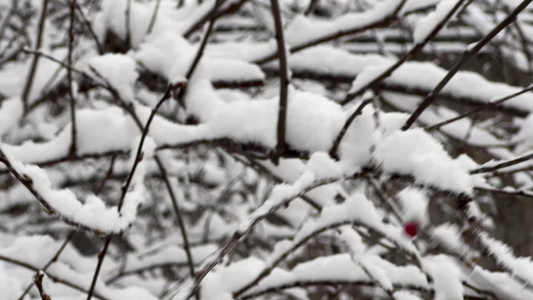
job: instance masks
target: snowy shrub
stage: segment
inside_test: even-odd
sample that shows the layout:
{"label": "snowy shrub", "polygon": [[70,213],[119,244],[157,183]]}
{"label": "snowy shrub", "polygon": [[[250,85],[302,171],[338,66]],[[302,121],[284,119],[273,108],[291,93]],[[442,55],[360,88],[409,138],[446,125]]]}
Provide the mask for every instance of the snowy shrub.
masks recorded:
{"label": "snowy shrub", "polygon": [[533,269],[529,215],[533,193],[533,85],[533,7],[528,0],[105,0],[0,0],[0,299],[399,299],[533,299]]}

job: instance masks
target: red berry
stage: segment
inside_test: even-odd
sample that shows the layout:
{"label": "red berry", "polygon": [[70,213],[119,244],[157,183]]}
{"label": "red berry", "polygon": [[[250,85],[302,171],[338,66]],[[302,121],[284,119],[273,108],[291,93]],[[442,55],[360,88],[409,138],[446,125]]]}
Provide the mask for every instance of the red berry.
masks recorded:
{"label": "red berry", "polygon": [[413,238],[417,235],[419,228],[419,227],[418,223],[414,222],[408,222],[404,227],[404,231],[409,237]]}

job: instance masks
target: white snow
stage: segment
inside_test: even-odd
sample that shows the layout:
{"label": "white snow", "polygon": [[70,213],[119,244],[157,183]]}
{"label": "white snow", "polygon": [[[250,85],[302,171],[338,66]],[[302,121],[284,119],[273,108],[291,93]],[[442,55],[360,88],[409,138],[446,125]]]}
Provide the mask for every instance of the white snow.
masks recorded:
{"label": "white snow", "polygon": [[[485,79],[480,75],[469,71],[459,71],[442,90],[441,94],[448,94],[455,97],[462,98],[462,97],[483,103],[515,93],[521,90],[521,88],[510,86],[502,83],[490,82]],[[431,91],[446,74],[447,71],[433,64],[426,62],[406,62],[389,77],[383,81],[388,84],[408,87],[413,89],[417,88]],[[516,97],[502,104],[504,106],[510,107],[525,111],[529,111],[533,110],[533,94],[527,93]],[[358,90],[361,86],[358,84],[352,87],[353,90]]]}
{"label": "white snow", "polygon": [[95,79],[104,78],[104,84],[107,83],[118,92],[122,99],[130,102],[134,100],[133,86],[138,76],[136,69],[136,65],[134,60],[122,54],[105,54],[105,55],[93,57],[88,62],[88,66],[97,72]]}
{"label": "white snow", "polygon": [[251,257],[251,258],[244,259],[233,263],[227,267],[219,268],[215,271],[208,274],[203,282],[201,292],[206,299],[233,299],[232,292],[236,291],[245,285],[249,281],[256,277],[259,273],[264,265],[262,261],[256,258]]}
{"label": "white snow", "polygon": [[[125,273],[133,273],[145,269],[168,265],[186,265],[188,262],[185,250],[181,247],[171,245],[162,249],[153,250],[148,253],[144,253],[128,256],[126,263],[122,270]],[[216,245],[210,244],[191,248],[191,252],[194,263],[198,264],[219,248]]]}
{"label": "white snow", "polygon": [[4,263],[0,263],[0,296],[4,299],[15,299],[21,295],[24,289],[22,281],[17,277],[12,275],[11,270],[5,268]]}
{"label": "white snow", "polygon": [[417,300],[422,299],[406,291],[395,291],[393,295],[395,300]]}
{"label": "white snow", "polygon": [[432,229],[431,234],[431,238],[436,241],[447,250],[452,253],[464,256],[468,254],[468,247],[465,245],[458,228],[457,225],[446,223],[437,226]]}
{"label": "white snow", "polygon": [[505,244],[490,237],[485,233],[481,233],[477,236],[479,236],[481,242],[491,254],[497,262],[506,268],[510,270],[512,274],[517,276],[523,280],[527,281],[529,284],[533,284],[533,263],[529,257],[515,257],[510,248]]}
{"label": "white snow", "polygon": [[400,201],[402,209],[402,216],[405,222],[411,221],[415,221],[421,226],[425,226],[429,223],[428,208],[429,201],[425,192],[421,190],[416,188],[409,187],[402,190],[397,196]]}
{"label": "white snow", "polygon": [[354,76],[361,73],[365,66],[377,65],[387,63],[393,63],[392,59],[376,54],[352,54],[346,50],[326,45],[319,45],[291,55],[288,60],[290,68],[294,70],[311,71],[329,74],[350,76]]}
{"label": "white snow", "polygon": [[[149,2],[140,2],[125,0],[104,0],[101,5],[102,8],[97,15],[94,22],[94,30],[98,38],[102,43],[105,39],[108,31],[111,31],[125,42],[128,37],[132,47],[136,49],[146,37],[151,19],[155,8],[155,1]],[[152,34],[156,34],[167,30],[177,32],[179,35],[189,28],[197,20],[204,16],[213,6],[214,0],[205,1],[200,5],[188,3],[179,9],[176,9],[176,3],[171,1],[161,1],[156,20],[153,29]],[[127,15],[128,5],[129,7],[129,24],[126,26]]]}
{"label": "white snow", "polygon": [[369,84],[373,82],[386,71],[395,63],[391,61],[387,61],[378,65],[370,65],[364,68],[360,74],[356,78],[353,82],[349,93],[353,93],[358,92],[364,87],[368,86]]}
{"label": "white snow", "polygon": [[378,22],[391,15],[402,1],[400,0],[384,0],[373,5],[373,7],[363,12],[352,13],[348,13],[341,16],[332,21],[321,21],[301,16],[295,18],[285,31],[286,40],[289,45],[301,45],[313,40],[321,36],[327,36],[339,32],[352,30],[365,27]]}
{"label": "white snow", "polygon": [[423,257],[422,261],[423,269],[432,277],[435,294],[435,300],[459,300],[463,299],[463,286],[461,282],[461,270],[450,257],[443,255],[432,255]]}
{"label": "white snow", "polygon": [[464,165],[451,158],[446,152],[441,144],[426,132],[421,129],[413,129],[406,131],[397,131],[385,137],[377,143],[374,156],[377,161],[385,172],[414,176],[416,181],[423,184],[433,185],[444,190],[471,195],[473,187],[468,172]]}
{"label": "white snow", "polygon": [[[31,64],[31,60],[28,59],[22,63],[8,63],[2,66],[0,73],[0,94],[1,94],[10,98],[15,97],[20,97],[22,94]],[[41,58],[38,62],[34,76],[32,87],[28,97],[29,103],[33,103],[40,95],[45,87],[51,88],[55,87],[60,80],[66,73],[65,68],[60,68],[59,75],[60,76],[54,77],[54,74],[59,67],[57,63],[47,59]],[[43,46],[42,51],[56,59],[62,61],[66,57],[67,51],[63,48],[52,51]],[[51,79],[53,79],[48,86],[47,85]]]}
{"label": "white snow", "polygon": [[[72,142],[68,95],[51,95],[32,107],[44,92],[53,92],[58,82],[67,83],[64,68],[41,56],[29,98],[32,111],[25,114],[21,98],[32,56],[24,53],[0,63],[0,148],[23,180],[4,180],[6,187],[0,191],[0,299],[16,298],[61,245],[42,230],[64,239],[69,223],[95,234],[121,234],[124,244],[111,243],[96,284],[95,299],[185,299],[196,280],[189,273],[184,238],[177,227],[170,196],[164,188],[155,158],[161,159],[184,217],[195,271],[216,264],[199,285],[203,299],[234,299],[234,293],[261,276],[268,274],[240,296],[254,298],[269,290],[304,299],[316,284],[361,285],[376,297],[411,300],[431,295],[440,300],[479,296],[477,288],[503,299],[533,299],[526,283],[533,285],[533,264],[528,257],[515,257],[510,248],[482,232],[496,212],[492,195],[479,190],[529,193],[533,181],[525,171],[513,175],[516,185],[502,188],[503,181],[483,174],[469,175],[485,157],[464,155],[456,145],[481,148],[494,160],[482,166],[505,162],[533,149],[533,117],[478,120],[474,115],[434,130],[418,128],[400,131],[409,115],[449,71],[432,62],[407,61],[381,83],[380,91],[368,91],[344,106],[338,104],[346,90],[359,91],[397,61],[393,51],[404,53],[410,46],[402,42],[413,32],[415,46],[421,44],[459,1],[455,0],[319,0],[325,10],[308,16],[302,13],[311,0],[280,0],[288,53],[289,72],[309,77],[290,79],[285,140],[293,158],[272,159],[278,141],[279,89],[277,52],[268,0],[244,4],[238,13],[219,19],[192,77],[187,74],[200,46],[207,22],[185,37],[184,33],[208,14],[216,0],[186,0],[180,8],[174,0],[148,1],[104,0],[96,8],[80,3],[100,43],[112,37],[105,46],[129,41],[127,52],[96,54],[93,38],[79,35],[74,53],[74,66],[100,83],[86,91],[79,74],[75,74],[77,153],[69,153]],[[483,104],[519,91],[521,87],[489,81],[477,73],[460,70],[439,95],[445,100],[425,110],[416,125],[429,126],[457,116],[462,111],[454,106],[444,107],[452,101]],[[492,29],[519,0],[504,0],[496,13],[486,10],[492,3],[471,2],[458,27],[443,28],[438,37],[446,41],[431,44],[423,54],[460,55],[467,43]],[[89,290],[98,256],[80,254],[73,242],[43,274],[45,289],[55,300],[86,299],[85,294],[62,284],[61,280]],[[479,239],[487,252],[473,251],[458,226],[446,222],[455,209],[444,202],[442,225],[431,224],[427,204],[441,194],[475,198],[462,213],[480,223]],[[65,62],[66,12],[57,11],[59,19],[47,19],[42,52]],[[145,126],[160,96],[159,81],[186,84],[182,107],[170,98],[156,114],[141,149],[142,132],[134,118]],[[511,67],[526,71],[529,64],[514,35],[499,34],[494,44]],[[526,93],[501,105],[526,114],[533,111],[533,93]],[[372,100],[347,128],[333,159],[329,154],[347,119],[364,100]],[[490,253],[503,272],[491,272],[476,266],[478,256]],[[30,18],[26,37],[14,35],[16,43],[36,40],[37,13]],[[403,224],[414,221],[427,233],[414,240],[405,236]],[[529,41],[533,41],[530,11],[516,19]],[[45,229],[41,225],[41,207],[30,190],[50,206]],[[393,178],[407,184],[399,189],[379,191]],[[136,115],[131,117],[113,98],[114,90]],[[396,196],[392,214],[378,196]],[[127,189],[122,190],[120,184],[136,163],[136,170]],[[6,30],[0,49],[19,24],[19,19]],[[10,0],[0,0],[2,18],[9,9]],[[178,278],[166,281],[167,267],[175,271]],[[220,248],[233,237],[240,238],[227,249]],[[33,10],[42,7],[42,1],[30,0]],[[0,172],[9,179],[8,168],[0,163]],[[11,259],[20,260],[31,268],[7,262]],[[152,30],[147,28],[160,3]],[[222,10],[241,1],[225,1]],[[238,89],[216,89],[243,83]],[[34,287],[29,298],[40,298]],[[529,161],[504,171],[531,165]],[[337,78],[338,86],[330,85],[329,78]],[[124,193],[120,211],[115,205]],[[327,240],[326,247],[310,248]],[[459,36],[467,42],[449,42]],[[32,214],[17,214],[27,207]],[[493,47],[485,47],[484,53],[493,53]],[[145,74],[156,81],[144,82]],[[397,16],[391,15],[404,3]]]}
{"label": "white snow", "polygon": [[414,29],[413,35],[415,43],[419,44],[425,41],[437,26],[440,22],[441,23],[452,10],[459,0],[441,0],[437,5],[435,11],[428,14],[418,21]]}
{"label": "white snow", "polygon": [[[276,145],[277,111],[277,98],[267,100],[247,101],[237,101],[226,104],[218,98],[211,116],[206,116],[206,123],[198,126],[189,126],[172,123],[160,117],[155,116],[149,135],[158,146],[178,144],[224,138],[231,138],[235,141],[245,143],[249,142],[272,148]],[[288,111],[287,128],[287,142],[293,149],[306,152],[329,151],[334,139],[344,124],[345,114],[339,105],[326,98],[291,89]],[[116,151],[129,151],[132,140],[140,134],[133,120],[116,107],[95,110],[83,108],[77,112],[78,148],[77,153],[81,155],[98,154]],[[54,139],[43,143],[27,142],[22,145],[4,145],[3,148],[8,149],[23,162],[37,163],[57,159],[66,155],[70,146],[70,125],[67,125]],[[145,123],[150,113],[150,109],[137,103],[135,109],[141,120]],[[250,125],[243,128],[242,123]]]}
{"label": "white snow", "polygon": [[22,100],[18,97],[14,97],[12,98],[6,99],[0,102],[0,140],[3,135],[13,126],[17,123],[22,116],[23,112],[23,105]]}
{"label": "white snow", "polygon": [[[95,256],[90,258],[83,256],[71,245],[67,245],[56,262],[49,267],[43,280],[43,284],[47,292],[56,299],[76,299],[81,295],[86,299],[86,294],[71,289],[60,283],[54,283],[52,279],[56,278],[88,290],[94,270],[96,260]],[[35,235],[31,236],[21,235],[15,236],[1,233],[0,238],[0,256],[24,262],[36,269],[41,269],[61,246],[62,242],[53,240],[48,236]],[[35,272],[1,261],[0,266],[0,298],[5,299],[11,299],[10,294],[17,293],[16,297],[21,296],[23,288],[30,282]],[[99,295],[114,299],[130,299],[137,296],[147,299],[155,299],[155,297],[143,289],[135,287],[123,289],[106,286],[99,279],[95,292]],[[102,267],[102,272],[107,273],[117,265],[108,260]]]}
{"label": "white snow", "polygon": [[497,298],[506,299],[527,299],[533,297],[533,293],[526,288],[520,283],[512,279],[508,273],[502,272],[491,272],[480,267],[476,266],[471,273],[470,278],[472,280],[481,288],[493,292]]}
{"label": "white snow", "polygon": [[[350,126],[347,130],[339,146],[338,152],[342,166],[346,175],[350,175],[360,171],[364,167],[368,165],[372,159],[372,152],[371,150],[374,144],[376,125],[373,116],[374,110],[372,106],[368,106],[363,109],[362,114],[355,118]],[[351,110],[355,110],[358,105],[357,103]]]}
{"label": "white snow", "polygon": [[128,227],[134,219],[134,215],[128,213],[124,218],[120,215],[115,207],[107,208],[103,200],[94,195],[90,195],[86,198],[85,203],[80,202],[72,191],[68,189],[54,189],[50,180],[44,170],[34,165],[27,165],[15,159],[8,150],[2,149],[15,170],[20,174],[25,176],[32,181],[31,186],[51,207],[58,216],[69,222],[73,222],[89,228],[93,230],[108,233],[117,233],[122,231]]}
{"label": "white snow", "polygon": [[517,153],[522,153],[533,150],[533,114],[529,114],[521,125],[518,133],[515,137],[515,139],[519,144],[517,148]]}
{"label": "white snow", "polygon": [[[328,151],[331,146],[336,135],[343,126],[345,116],[340,106],[329,100],[320,96],[291,89],[290,91],[287,112],[287,127],[286,132],[287,142],[292,149],[306,151]],[[276,143],[276,138],[278,107],[278,99],[242,101],[232,102],[215,110],[207,123],[210,133],[216,136],[227,136],[243,142],[258,142],[269,147],[274,147]]]}
{"label": "white snow", "polygon": [[375,261],[381,259],[374,255],[364,255],[357,261],[371,279],[375,280],[382,288],[389,291],[393,291],[393,284],[389,278],[387,273],[384,268],[379,267],[379,262]]}
{"label": "white snow", "polygon": [[[149,70],[163,76],[168,80],[172,82],[176,82],[185,80],[185,76],[196,55],[197,49],[201,44],[192,45],[180,35],[174,31],[167,30],[156,35],[152,35],[144,42],[139,45],[139,49],[131,54],[132,57]],[[239,82],[247,80],[254,81],[261,81],[265,79],[265,75],[258,66],[243,61],[241,57],[229,58],[231,57],[212,57],[209,51],[201,58],[199,67],[202,78],[213,81],[235,82]],[[172,61],[169,63],[168,57],[173,57]]]}
{"label": "white snow", "polygon": [[[359,283],[358,282],[373,282],[363,270],[360,266],[353,262],[349,254],[339,254],[325,257],[320,257],[313,260],[301,263],[289,271],[284,270],[277,268],[256,286],[250,289],[245,295],[254,294],[266,289],[290,284],[298,282],[303,283],[310,282],[334,282],[338,281]],[[388,276],[392,284],[403,286],[412,286],[427,289],[428,285],[425,275],[417,268],[413,266],[396,266],[376,256],[373,257],[375,266],[381,268]]]}

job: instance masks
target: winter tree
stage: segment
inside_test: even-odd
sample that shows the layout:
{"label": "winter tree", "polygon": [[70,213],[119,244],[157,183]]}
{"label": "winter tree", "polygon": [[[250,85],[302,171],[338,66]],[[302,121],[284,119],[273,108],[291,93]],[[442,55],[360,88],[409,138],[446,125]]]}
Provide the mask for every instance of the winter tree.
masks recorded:
{"label": "winter tree", "polygon": [[167,299],[533,299],[533,242],[531,233],[533,206],[533,70],[533,6],[526,0],[0,0],[0,299]]}

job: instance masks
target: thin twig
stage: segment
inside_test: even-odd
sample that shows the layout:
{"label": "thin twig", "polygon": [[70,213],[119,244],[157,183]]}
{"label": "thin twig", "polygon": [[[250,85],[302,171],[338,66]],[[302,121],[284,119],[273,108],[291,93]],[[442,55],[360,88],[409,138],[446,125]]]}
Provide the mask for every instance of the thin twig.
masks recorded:
{"label": "thin twig", "polygon": [[127,0],[127,3],[125,13],[125,32],[126,36],[125,38],[125,42],[128,47],[131,47],[131,30],[130,26],[131,22],[130,23],[131,17],[131,1],[133,0]]}
{"label": "thin twig", "polygon": [[171,199],[176,219],[179,225],[183,241],[185,253],[186,253],[190,277],[194,278],[195,274],[195,270],[194,263],[191,252],[191,248],[183,219],[177,198],[173,190],[170,182],[168,176],[167,172],[161,160],[157,155],[154,158],[161,172],[162,177],[169,192]]}
{"label": "thin twig", "polygon": [[[380,19],[362,26],[358,25],[353,28],[338,31],[338,32],[322,34],[323,35],[317,35],[316,38],[298,45],[291,46],[289,50],[290,53],[295,53],[317,45],[332,41],[340,38],[345,36],[352,35],[367,31],[367,30],[387,26],[396,21],[398,16],[392,13]],[[252,62],[257,64],[262,65],[278,58],[279,53],[276,51],[254,61]],[[395,10],[396,14],[401,9],[406,1],[403,0],[398,6]]]}
{"label": "thin twig", "polygon": [[[224,9],[219,11],[217,7],[212,9],[199,19],[186,30],[183,34],[184,38],[189,38],[193,33],[203,27],[204,24],[210,21],[213,17],[218,18],[236,11],[245,3],[250,0],[241,0],[238,2],[232,3],[224,8]],[[228,0],[218,0],[218,5],[219,7]]]}
{"label": "thin twig", "polygon": [[83,71],[79,70],[68,64],[48,54],[38,50],[33,50],[25,48],[21,50],[25,53],[31,54],[37,56],[41,56],[60,65],[62,67],[68,70],[70,69],[71,72],[78,74],[82,76],[87,80],[94,81],[92,77]]}
{"label": "thin twig", "polygon": [[[312,71],[292,68],[292,78],[316,80],[321,83],[327,83],[336,85],[341,84],[351,84],[355,75],[333,74],[316,70]],[[432,91],[421,85],[408,85],[401,82],[390,82],[384,81],[375,89],[381,92],[391,92],[420,97],[425,96]],[[453,91],[443,90],[439,95],[439,101],[445,101],[448,103],[466,105],[478,107],[486,105],[487,100],[477,95],[468,95],[464,93],[458,94]],[[529,113],[529,111],[518,106],[497,106],[497,111],[512,117],[526,117]],[[273,69],[266,66],[266,70],[270,71]]]}
{"label": "thin twig", "polygon": [[329,152],[330,156],[336,159],[338,159],[338,148],[342,139],[346,133],[348,129],[357,116],[361,114],[364,107],[365,107],[369,104],[372,103],[372,99],[365,99],[350,116],[345,122],[344,126],[343,127],[337,136]]}
{"label": "thin twig", "polygon": [[0,26],[0,40],[2,40],[6,29],[7,28],[9,27],[10,21],[15,12],[16,12],[18,4],[18,0],[12,0],[12,3],[9,11],[5,17],[1,25]]}
{"label": "thin twig", "polygon": [[[249,155],[246,155],[246,153],[238,153],[243,156],[247,158],[245,159],[235,153],[228,152],[233,158],[247,166],[252,168],[259,173],[269,177],[271,179],[278,184],[285,182],[285,180],[273,173],[267,168],[265,166]],[[299,197],[312,207],[315,211],[320,212],[323,208],[321,204],[310,198],[309,196],[304,195]]]}
{"label": "thin twig", "polygon": [[423,112],[426,109],[436,100],[438,95],[446,85],[464,65],[465,63],[477,53],[501,31],[515,21],[518,14],[528,6],[533,0],[524,0],[502,21],[481,40],[473,47],[466,50],[461,59],[452,68],[433,90],[430,94],[428,94],[422,102],[412,114],[402,127],[402,130],[406,130],[410,128]]}
{"label": "thin twig", "polygon": [[530,78],[530,80],[533,75],[533,59],[531,54],[529,48],[528,40],[526,39],[525,34],[522,29],[519,23],[520,22],[516,22],[515,21],[514,26],[516,29],[519,36],[519,40],[527,60],[528,70],[528,74]]}
{"label": "thin twig", "polygon": [[[271,157],[271,153],[275,150],[266,146],[255,143],[242,143],[236,142],[228,138],[215,138],[211,139],[204,139],[189,141],[183,143],[171,144],[161,144],[154,150],[159,151],[167,149],[184,149],[201,145],[205,145],[227,149],[239,153],[246,152],[249,154],[256,154],[255,157],[261,159],[267,159]],[[124,150],[115,150],[103,153],[99,152],[95,153],[87,153],[82,155],[78,155],[74,157],[64,156],[53,157],[48,160],[37,163],[36,166],[43,167],[52,166],[60,163],[67,162],[82,161],[88,159],[95,159],[107,157],[111,157],[117,155],[126,155],[129,153]],[[284,158],[297,158],[305,160],[309,159],[309,154],[305,152],[300,152],[296,150],[290,149]],[[131,109],[128,108],[121,104],[121,107],[127,112],[131,114]],[[5,170],[0,170],[0,174],[10,173]],[[139,125],[135,117],[134,118],[134,122]]]}
{"label": "thin twig", "polygon": [[[287,289],[311,287],[326,286],[331,286],[348,285],[353,286],[372,287],[376,287],[377,283],[375,282],[370,282],[366,280],[320,280],[304,280],[287,283],[280,282],[276,285],[263,287],[263,289],[257,289],[250,293],[242,296],[237,300],[257,299],[264,295],[271,293],[278,293],[283,290]],[[428,287],[403,285],[399,283],[394,283],[392,287],[402,290],[414,290],[420,292],[425,292],[430,293],[431,291]]]}
{"label": "thin twig", "polygon": [[529,160],[533,159],[533,153],[530,153],[510,160],[508,160],[494,165],[482,167],[476,169],[470,170],[469,174],[476,174],[492,172],[496,171],[500,169],[512,166]]}
{"label": "thin twig", "polygon": [[113,155],[107,172],[99,187],[96,192],[97,195],[100,194],[105,186],[105,184],[109,178],[110,178],[113,173],[114,169],[114,165],[116,161],[117,156],[115,155]]}
{"label": "thin twig", "polygon": [[88,19],[83,11],[82,7],[77,3],[76,2],[76,7],[86,28],[91,36],[95,42],[99,54],[103,54],[104,53],[103,48],[97,36],[92,27],[91,23]]}
{"label": "thin twig", "polygon": [[533,90],[533,85],[530,86],[510,95],[503,97],[499,99],[488,102],[485,106],[478,107],[459,115],[453,118],[425,127],[425,130],[429,131],[436,130],[444,126],[452,123],[459,120],[477,113],[481,111],[493,108],[505,102],[523,94]]}
{"label": "thin twig", "polygon": [[318,0],[311,0],[309,3],[309,4],[304,13],[305,16],[312,14],[315,10],[317,6],[318,2]]}
{"label": "thin twig", "polygon": [[195,273],[194,263],[191,252],[191,248],[182,215],[178,200],[171,185],[169,178],[168,173],[162,162],[160,157],[156,155],[154,158],[161,172],[161,174],[167,188],[172,201],[173,208],[176,216],[177,221],[180,227],[181,232],[185,250],[188,261],[189,270],[191,277],[194,277]]}
{"label": "thin twig", "polygon": [[[42,271],[47,271],[47,270],[50,266],[51,265],[58,260],[61,254],[73,237],[76,231],[72,230],[67,237],[63,243],[53,256],[42,269]],[[22,294],[18,299],[19,300],[23,300],[24,298],[28,293],[33,285],[33,283],[30,283],[26,288]]]}
{"label": "thin twig", "polygon": [[[315,229],[299,239],[299,241],[294,244],[283,252],[278,254],[275,259],[266,266],[263,269],[256,277],[247,284],[235,292],[233,293],[233,297],[237,298],[241,296],[248,290],[257,285],[262,279],[271,274],[274,269],[284,261],[293,253],[304,245],[313,238],[327,231],[335,229],[342,226],[348,225],[364,227],[367,229],[373,230],[356,220],[343,220],[323,227],[319,227]],[[387,239],[382,233],[376,232],[377,233]],[[397,244],[394,241],[390,240],[393,244]],[[387,247],[383,244],[379,244],[385,247]]]}
{"label": "thin twig", "polygon": [[43,271],[39,270],[34,277],[34,282],[38,289],[40,296],[42,300],[52,300],[51,296],[47,294],[43,287],[43,279],[45,275],[45,274]]}
{"label": "thin twig", "polygon": [[293,200],[302,195],[304,195],[308,192],[320,186],[343,180],[339,178],[328,178],[311,184],[303,188],[300,192],[295,195],[291,195],[286,199],[275,205],[266,212],[255,217],[249,222],[249,226],[244,229],[235,231],[232,236],[218,252],[218,253],[211,261],[207,262],[203,268],[196,274],[194,284],[188,297],[189,300],[200,287],[200,285],[203,280],[217,265],[221,263],[224,257],[233,251],[240,241],[252,231],[254,227],[270,215],[281,208],[286,206]]}
{"label": "thin twig", "polygon": [[[28,98],[31,91],[32,86],[37,67],[39,56],[33,56],[29,72],[26,79],[22,94],[22,99],[24,107],[24,111],[26,111],[28,107]],[[42,5],[38,28],[37,37],[36,43],[34,48],[38,51],[41,46],[44,32],[45,28],[45,22],[48,4],[50,0],[44,0]]]}
{"label": "thin twig", "polygon": [[90,300],[95,293],[95,287],[101,268],[102,265],[107,252],[107,250],[111,242],[112,238],[111,234],[110,236],[108,236],[106,240],[103,248],[98,254],[98,260],[95,272],[94,271],[93,277],[91,283],[91,285],[87,294],[87,300]]}
{"label": "thin twig", "polygon": [[148,28],[146,33],[147,35],[151,33],[155,24],[159,10],[161,0],[156,0],[156,3],[152,14]]}
{"label": "thin twig", "polygon": [[54,215],[66,223],[91,232],[98,234],[102,233],[99,229],[93,228],[78,222],[76,220],[66,216],[62,215],[55,210],[50,204],[35,188],[32,178],[26,174],[22,174],[17,171],[10,160],[7,157],[4,152],[0,148],[0,163],[4,164],[8,170],[9,173],[18,180],[21,184],[25,186],[28,190],[41,204],[45,208],[45,212],[49,214]]}
{"label": "thin twig", "polygon": [[286,137],[286,132],[288,101],[288,89],[290,82],[287,59],[287,55],[283,29],[281,12],[280,11],[278,0],[271,0],[271,9],[274,21],[276,39],[279,61],[280,83],[278,120],[277,125],[277,139],[276,152],[277,156],[273,159],[276,164],[280,156],[284,156],[287,150]]}
{"label": "thin twig", "polygon": [[497,189],[485,187],[479,187],[479,186],[474,189],[478,192],[482,192],[495,193],[508,195],[515,196],[520,196],[524,197],[531,198],[533,199],[533,192],[530,191],[513,189],[512,190],[502,189]]}
{"label": "thin twig", "polygon": [[[138,165],[142,161],[143,157],[143,146],[145,141],[148,134],[149,128],[158,110],[163,103],[165,101],[170,97],[174,87],[170,85],[165,93],[154,108],[153,108],[151,113],[143,130],[132,167],[125,183],[122,187],[121,197],[118,204],[117,209],[120,212],[124,202],[124,200]],[[106,240],[104,247],[98,256],[98,261],[97,265],[88,294],[87,300],[91,299],[100,271],[102,265],[108,249],[110,243],[112,239],[112,235],[109,235]]]}
{"label": "thin twig", "polygon": [[70,111],[71,123],[71,144],[70,148],[69,155],[75,155],[77,150],[77,140],[76,105],[76,100],[74,96],[73,89],[72,66],[73,64],[72,57],[74,49],[74,40],[75,18],[76,0],[69,0],[70,12],[70,19],[68,51],[68,64],[69,68],[67,70],[68,81],[70,101],[71,107]]}
{"label": "thin twig", "polygon": [[[79,283],[66,280],[66,279],[56,276],[52,274],[47,274],[50,279],[54,281],[65,285],[83,293],[87,293],[87,291],[84,287],[79,285]],[[38,272],[40,268],[23,261],[17,259],[2,255],[0,255],[0,260],[13,264],[20,266],[33,271]],[[99,293],[95,292],[94,296],[103,300],[111,300],[104,296]]]}
{"label": "thin twig", "polygon": [[357,90],[347,94],[341,103],[344,105],[350,101],[363,94],[366,90],[377,87],[381,82],[389,76],[409,59],[414,56],[422,50],[431,40],[435,38],[442,29],[455,14],[463,4],[465,0],[459,0],[455,5],[442,20],[438,23],[427,37],[422,41],[421,41],[411,48],[411,50],[398,60],[397,60],[395,64],[391,66],[381,74],[373,80]]}
{"label": "thin twig", "polygon": [[385,187],[383,183],[381,183],[382,187],[380,188],[376,179],[372,178],[370,176],[367,178],[367,182],[373,187],[376,194],[382,201],[382,202],[388,209],[395,218],[396,218],[397,222],[402,223],[403,220],[401,216],[400,210],[397,206],[395,202],[393,201],[394,199],[388,195],[387,194],[384,188]]}
{"label": "thin twig", "polygon": [[397,6],[392,14],[394,16],[398,16],[404,6],[407,1],[408,0],[402,0],[398,6]]}
{"label": "thin twig", "polygon": [[[194,74],[195,71],[203,56],[204,52],[206,46],[213,29],[214,24],[216,20],[216,14],[217,10],[220,6],[225,0],[216,0],[214,7],[211,12],[210,16],[209,23],[207,30],[203,36],[202,41],[191,64],[188,69],[186,75],[186,79],[190,80]],[[186,107],[185,103],[183,98],[186,92],[186,86],[179,90],[176,97],[179,103],[182,107]]]}
{"label": "thin twig", "polygon": [[155,263],[148,266],[144,266],[126,271],[122,270],[117,274],[109,278],[106,278],[105,283],[107,285],[112,285],[120,279],[130,275],[135,274],[140,275],[147,271],[154,270],[159,268],[172,267],[188,267],[188,261],[186,262],[167,262]]}

